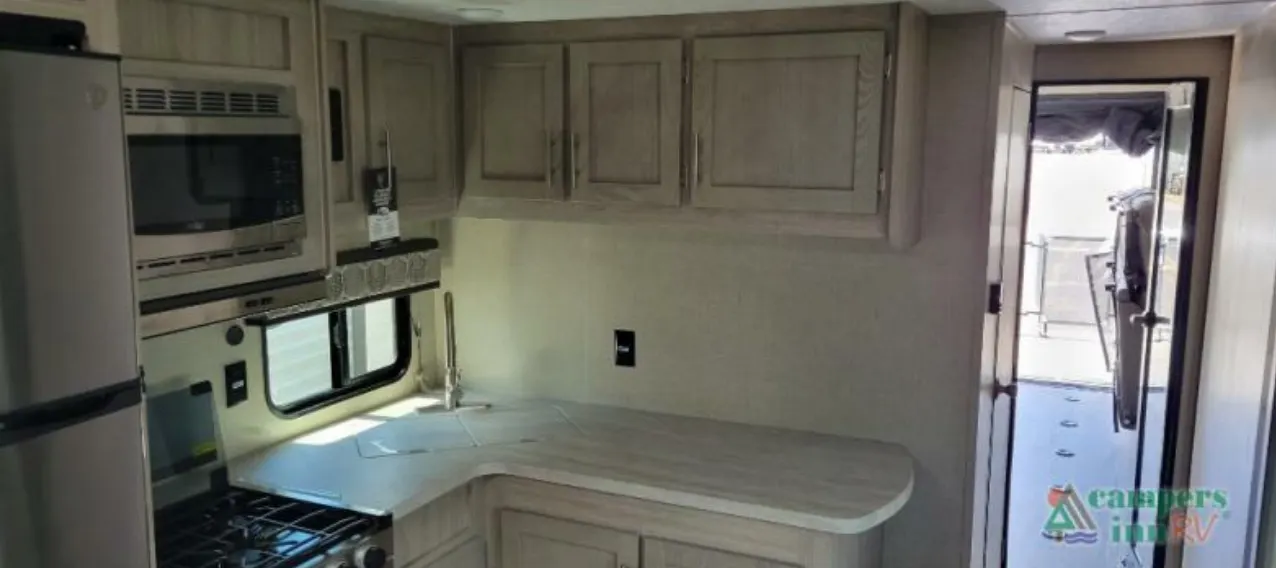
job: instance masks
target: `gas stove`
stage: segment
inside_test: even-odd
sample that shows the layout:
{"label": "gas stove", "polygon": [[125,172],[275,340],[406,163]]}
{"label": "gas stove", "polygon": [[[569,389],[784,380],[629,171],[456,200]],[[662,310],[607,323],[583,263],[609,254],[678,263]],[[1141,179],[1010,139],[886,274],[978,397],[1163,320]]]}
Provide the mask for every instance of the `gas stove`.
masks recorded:
{"label": "gas stove", "polygon": [[158,568],[392,568],[390,519],[258,492],[228,488],[173,504],[157,512],[155,518]]}

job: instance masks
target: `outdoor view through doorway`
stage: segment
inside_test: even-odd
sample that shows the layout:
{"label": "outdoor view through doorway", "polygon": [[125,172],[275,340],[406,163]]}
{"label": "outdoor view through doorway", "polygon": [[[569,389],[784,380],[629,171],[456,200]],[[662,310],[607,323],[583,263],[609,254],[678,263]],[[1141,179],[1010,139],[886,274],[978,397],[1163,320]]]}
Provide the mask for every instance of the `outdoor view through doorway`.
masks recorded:
{"label": "outdoor view through doorway", "polygon": [[1154,565],[1158,513],[1155,503],[1141,509],[1118,498],[1138,490],[1160,488],[1168,395],[1171,390],[1175,308],[1191,140],[1193,84],[1158,85],[1055,86],[1038,88],[1030,166],[1015,378],[1018,389],[1014,409],[1006,551],[1007,568],[1138,567]]}

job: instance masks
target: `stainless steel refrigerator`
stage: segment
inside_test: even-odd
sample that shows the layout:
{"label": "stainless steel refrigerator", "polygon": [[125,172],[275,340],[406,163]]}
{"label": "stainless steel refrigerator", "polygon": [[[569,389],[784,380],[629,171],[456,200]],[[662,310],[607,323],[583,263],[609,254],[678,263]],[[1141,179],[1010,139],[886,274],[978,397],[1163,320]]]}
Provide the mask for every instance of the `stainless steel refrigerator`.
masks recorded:
{"label": "stainless steel refrigerator", "polygon": [[131,233],[118,59],[81,54],[0,50],[0,568],[131,568],[151,565],[148,495],[136,329],[136,306],[130,244]]}

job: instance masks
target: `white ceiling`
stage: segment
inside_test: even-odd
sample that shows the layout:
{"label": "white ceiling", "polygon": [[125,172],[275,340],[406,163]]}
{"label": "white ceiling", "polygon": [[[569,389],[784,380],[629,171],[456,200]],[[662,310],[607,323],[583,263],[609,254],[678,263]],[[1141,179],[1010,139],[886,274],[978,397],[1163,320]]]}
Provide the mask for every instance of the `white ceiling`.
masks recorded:
{"label": "white ceiling", "polygon": [[[1107,41],[1186,37],[1228,34],[1259,15],[1274,0],[913,0],[916,5],[933,14],[943,14],[1003,10],[1009,14],[1012,22],[1035,42],[1042,43],[1062,42],[1065,31],[1101,29],[1108,31]],[[501,11],[500,22],[561,20],[830,6],[880,3],[885,0],[329,0],[334,5],[457,24],[470,23],[458,11],[467,8],[489,8]]]}

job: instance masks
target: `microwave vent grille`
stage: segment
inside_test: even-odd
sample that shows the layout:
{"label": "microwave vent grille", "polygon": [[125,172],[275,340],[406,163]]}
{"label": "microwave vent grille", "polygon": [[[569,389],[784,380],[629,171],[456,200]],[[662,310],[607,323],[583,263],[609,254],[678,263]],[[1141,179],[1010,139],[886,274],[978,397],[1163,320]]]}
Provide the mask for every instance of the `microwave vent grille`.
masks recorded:
{"label": "microwave vent grille", "polygon": [[135,95],[136,109],[143,112],[154,111],[164,111],[168,109],[166,91],[159,89],[142,88],[144,89],[137,89]]}
{"label": "microwave vent grille", "polygon": [[228,112],[227,96],[225,92],[215,91],[201,91],[199,102],[200,112],[207,113],[224,113]]}
{"label": "microwave vent grille", "polygon": [[169,109],[175,112],[189,113],[198,111],[197,95],[194,91],[182,90],[173,90],[169,92]]}
{"label": "microwave vent grille", "polygon": [[230,102],[230,112],[237,114],[248,114],[256,112],[255,98],[253,94],[249,93],[234,92],[229,94]]}
{"label": "microwave vent grille", "polygon": [[122,95],[123,105],[126,112],[130,114],[165,115],[224,115],[275,117],[288,116],[281,93],[261,91],[206,89],[187,89],[142,87],[124,87]]}
{"label": "microwave vent grille", "polygon": [[258,111],[267,114],[280,114],[281,110],[280,100],[277,95],[265,93],[258,93],[256,96],[256,102]]}
{"label": "microwave vent grille", "polygon": [[210,253],[140,262],[136,266],[139,279],[144,280],[165,276],[231,267],[251,263],[262,262],[292,257],[301,254],[300,243],[295,242],[227,250]]}

